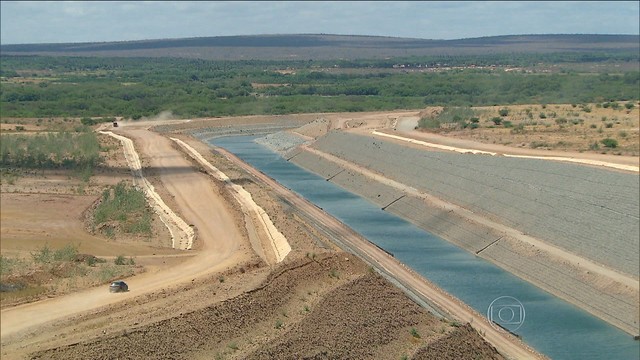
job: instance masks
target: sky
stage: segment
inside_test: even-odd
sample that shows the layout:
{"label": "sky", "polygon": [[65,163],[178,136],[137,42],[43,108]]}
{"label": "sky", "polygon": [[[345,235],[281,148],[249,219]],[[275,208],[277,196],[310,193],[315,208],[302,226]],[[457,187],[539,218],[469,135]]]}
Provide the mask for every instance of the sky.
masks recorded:
{"label": "sky", "polygon": [[547,1],[446,1],[442,2],[430,1],[271,1],[195,1],[121,1],[117,2],[81,1],[0,1],[0,44],[95,42],[240,35],[277,34],[318,34],[367,35],[431,39],[455,39],[503,35],[540,34],[640,34],[640,1],[609,2],[605,1],[567,2]]}

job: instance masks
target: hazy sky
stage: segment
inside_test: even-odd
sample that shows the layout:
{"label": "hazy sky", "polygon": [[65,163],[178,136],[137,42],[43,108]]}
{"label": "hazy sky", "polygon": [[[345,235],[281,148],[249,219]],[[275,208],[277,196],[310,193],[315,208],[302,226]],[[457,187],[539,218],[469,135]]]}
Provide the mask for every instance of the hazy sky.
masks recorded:
{"label": "hazy sky", "polygon": [[2,0],[0,4],[0,40],[1,44],[36,43],[88,42],[236,35],[314,33],[360,35],[373,35],[430,39],[449,39],[516,34],[640,34],[640,1],[615,2],[529,2],[525,1],[511,2],[425,2],[301,1],[258,2],[242,1],[188,2],[184,1],[166,2],[82,2],[76,1],[30,2]]}

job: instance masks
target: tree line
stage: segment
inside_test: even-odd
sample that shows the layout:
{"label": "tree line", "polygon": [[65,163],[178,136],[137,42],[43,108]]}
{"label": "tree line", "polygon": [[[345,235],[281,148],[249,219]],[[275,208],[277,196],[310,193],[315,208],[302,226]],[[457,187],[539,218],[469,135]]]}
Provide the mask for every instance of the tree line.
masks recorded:
{"label": "tree line", "polygon": [[[236,115],[411,109],[434,105],[447,106],[482,106],[498,104],[550,103],[576,103],[637,100],[640,96],[640,71],[634,71],[616,74],[578,73],[574,72],[542,74],[483,69],[462,69],[444,72],[348,71],[338,73],[326,71],[315,62],[303,61],[217,61],[157,58],[72,58],[21,56],[3,56],[1,64],[4,79],[0,92],[0,117],[51,117],[55,116],[102,117],[120,116],[131,119],[154,115],[168,110],[181,117],[223,116]],[[515,55],[476,57],[476,63],[493,61],[494,57],[506,62],[520,59]],[[348,66],[381,66],[380,60],[363,60]],[[471,60],[464,57],[453,58],[459,65]],[[29,77],[38,81],[19,82],[21,77]],[[580,60],[581,54],[563,58]],[[536,60],[538,55],[527,58],[522,55],[523,59]],[[287,68],[295,70],[288,73],[280,70]],[[556,53],[544,56],[561,56]]]}

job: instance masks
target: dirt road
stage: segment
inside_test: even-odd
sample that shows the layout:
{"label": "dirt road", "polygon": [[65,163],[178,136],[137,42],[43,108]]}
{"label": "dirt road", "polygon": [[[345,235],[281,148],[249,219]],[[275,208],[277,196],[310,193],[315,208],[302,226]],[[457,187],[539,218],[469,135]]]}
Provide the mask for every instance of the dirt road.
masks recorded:
{"label": "dirt road", "polygon": [[638,157],[608,155],[585,153],[550,151],[531,149],[526,149],[493,144],[486,144],[464,139],[454,138],[431,133],[414,131],[400,132],[401,136],[394,134],[388,130],[382,131],[375,130],[371,134],[389,139],[389,138],[406,143],[411,143],[447,151],[452,151],[464,153],[482,154],[495,156],[499,154],[503,156],[525,158],[540,159],[575,163],[583,165],[601,167],[637,173],[639,172],[638,161]]}
{"label": "dirt road", "polygon": [[328,228],[340,236],[340,240],[346,247],[372,265],[393,276],[397,280],[417,294],[461,321],[468,322],[505,356],[515,359],[544,358],[518,339],[492,327],[485,317],[423,278],[373,244],[367,241],[345,225],[313,204],[290,191],[264,174],[253,168],[234,155],[223,149],[216,148],[217,151],[251,174],[260,181],[270,187],[280,196],[300,211],[305,212],[307,218],[311,219]]}
{"label": "dirt road", "polygon": [[125,300],[146,293],[158,290],[208,274],[222,270],[252,256],[247,241],[243,236],[234,218],[225,206],[224,200],[214,187],[208,177],[198,172],[180,152],[172,147],[170,140],[148,130],[134,129],[122,132],[125,136],[133,138],[144,154],[148,154],[149,165],[157,169],[160,180],[178,205],[179,211],[188,223],[194,225],[197,230],[201,248],[195,256],[170,269],[145,274],[128,279],[130,293],[110,294],[106,286],[91,289],[35,303],[22,305],[1,311],[1,336],[3,347],[7,341],[14,341],[21,333],[38,326],[106,305]]}

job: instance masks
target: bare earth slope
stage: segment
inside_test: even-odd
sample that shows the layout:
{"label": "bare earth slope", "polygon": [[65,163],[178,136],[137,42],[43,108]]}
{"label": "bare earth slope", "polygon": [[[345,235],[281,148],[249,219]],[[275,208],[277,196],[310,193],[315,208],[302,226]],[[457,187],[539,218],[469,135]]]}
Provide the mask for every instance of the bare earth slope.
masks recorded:
{"label": "bare earth slope", "polygon": [[[349,262],[341,255],[320,256],[316,259],[302,258],[279,268],[259,287],[236,297],[195,311],[98,339],[60,347],[32,354],[34,359],[57,359],[80,358],[103,359],[121,358],[138,359],[208,359],[215,358],[238,359],[295,359],[304,358],[327,359],[396,359],[414,352],[437,353],[440,359],[474,359],[479,352],[491,359],[501,359],[494,349],[483,342],[474,330],[467,328],[462,332],[451,325],[437,320],[373,272],[369,272],[362,262],[351,256]],[[419,332],[420,338],[410,335],[413,327]]]}

